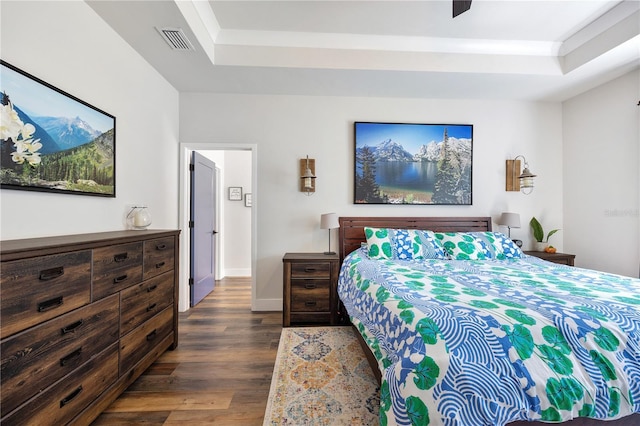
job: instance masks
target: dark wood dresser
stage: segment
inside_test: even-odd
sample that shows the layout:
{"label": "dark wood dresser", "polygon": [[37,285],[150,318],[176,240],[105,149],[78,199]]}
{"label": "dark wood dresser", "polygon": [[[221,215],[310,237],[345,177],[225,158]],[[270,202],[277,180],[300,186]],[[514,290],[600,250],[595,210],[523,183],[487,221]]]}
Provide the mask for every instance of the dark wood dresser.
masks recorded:
{"label": "dark wood dresser", "polygon": [[119,231],[5,241],[0,242],[0,354],[1,358],[0,423],[15,425],[27,424],[52,425],[73,424],[88,425],[167,349],[178,345],[178,286],[179,230],[144,230],[140,231]]}

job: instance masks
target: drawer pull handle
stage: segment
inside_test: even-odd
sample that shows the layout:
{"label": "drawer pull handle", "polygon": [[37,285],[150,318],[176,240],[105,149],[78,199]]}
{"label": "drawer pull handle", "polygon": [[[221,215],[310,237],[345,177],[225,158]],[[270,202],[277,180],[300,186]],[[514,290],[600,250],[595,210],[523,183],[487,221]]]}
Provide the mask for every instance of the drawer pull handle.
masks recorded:
{"label": "drawer pull handle", "polygon": [[316,285],[314,284],[305,284],[305,289],[315,289],[316,287]]}
{"label": "drawer pull handle", "polygon": [[122,253],[114,255],[114,262],[119,263],[125,261],[128,257],[128,253],[126,252],[124,253]]}
{"label": "drawer pull handle", "polygon": [[162,268],[165,264],[164,260],[163,262],[160,262],[155,265],[156,268]]}
{"label": "drawer pull handle", "polygon": [[315,301],[306,301],[305,304],[305,306],[316,306],[317,302]]}
{"label": "drawer pull handle", "polygon": [[42,302],[38,303],[38,307],[37,308],[38,312],[44,312],[58,307],[62,305],[63,303],[63,296],[61,296]]}
{"label": "drawer pull handle", "polygon": [[155,290],[156,288],[157,290],[157,285],[154,285],[150,286],[147,290],[147,292],[151,292]]}
{"label": "drawer pull handle", "polygon": [[69,333],[74,332],[81,326],[83,325],[83,321],[81,318],[80,320],[61,329],[61,334],[64,335]]}
{"label": "drawer pull handle", "polygon": [[153,331],[146,336],[146,340],[149,341],[155,339],[157,333],[157,329],[154,329]]}
{"label": "drawer pull handle", "polygon": [[305,272],[309,273],[317,271],[316,270],[316,268],[309,267],[305,267]]}
{"label": "drawer pull handle", "polygon": [[60,359],[60,364],[62,367],[67,366],[65,365],[81,355],[82,347],[80,347],[71,353]]}
{"label": "drawer pull handle", "polygon": [[159,250],[164,250],[168,247],[167,246],[166,244],[158,244],[157,246],[156,244],[156,249]]}
{"label": "drawer pull handle", "polygon": [[156,308],[157,304],[155,303],[147,307],[147,312],[153,311]]}
{"label": "drawer pull handle", "polygon": [[114,282],[114,284],[120,283],[124,281],[128,278],[127,274],[117,277],[113,280]]}
{"label": "drawer pull handle", "polygon": [[119,253],[114,256],[113,257],[113,261],[117,263],[123,262],[129,258],[129,254],[126,252],[122,253]]}
{"label": "drawer pull handle", "polygon": [[39,278],[39,280],[44,281],[52,280],[61,276],[64,275],[64,266],[59,266],[61,267],[57,267],[45,270],[40,271]]}
{"label": "drawer pull handle", "polygon": [[80,394],[83,390],[83,389],[82,385],[75,390],[66,397],[61,400],[60,403],[60,408],[64,407],[65,405],[69,403]]}

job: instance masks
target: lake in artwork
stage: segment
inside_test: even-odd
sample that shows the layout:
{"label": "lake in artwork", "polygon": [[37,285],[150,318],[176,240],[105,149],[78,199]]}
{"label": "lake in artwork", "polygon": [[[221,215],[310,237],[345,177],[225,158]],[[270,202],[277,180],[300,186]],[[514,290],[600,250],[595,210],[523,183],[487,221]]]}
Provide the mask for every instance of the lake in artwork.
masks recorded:
{"label": "lake in artwork", "polygon": [[380,191],[395,200],[399,202],[404,198],[406,202],[414,202],[429,203],[434,190],[437,172],[437,162],[408,162],[382,161],[376,163],[376,181],[380,187]]}

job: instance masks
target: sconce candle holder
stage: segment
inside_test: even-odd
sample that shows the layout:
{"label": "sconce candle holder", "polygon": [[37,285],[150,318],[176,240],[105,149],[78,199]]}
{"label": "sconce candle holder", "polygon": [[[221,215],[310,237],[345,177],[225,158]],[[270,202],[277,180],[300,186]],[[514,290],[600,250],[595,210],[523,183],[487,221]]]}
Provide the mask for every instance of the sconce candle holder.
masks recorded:
{"label": "sconce candle holder", "polygon": [[315,173],[315,159],[310,159],[307,155],[305,159],[300,159],[300,191],[306,193],[307,197],[315,193],[316,186],[315,183],[316,178]]}

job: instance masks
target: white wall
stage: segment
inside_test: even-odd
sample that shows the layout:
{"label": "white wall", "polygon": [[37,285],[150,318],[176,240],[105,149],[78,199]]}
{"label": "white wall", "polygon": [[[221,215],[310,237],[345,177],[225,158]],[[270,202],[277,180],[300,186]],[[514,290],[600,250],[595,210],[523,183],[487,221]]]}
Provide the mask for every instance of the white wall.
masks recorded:
{"label": "white wall", "polygon": [[[395,216],[411,215],[434,216],[491,215],[495,221],[504,210],[521,213],[523,229],[512,229],[512,237],[523,239],[527,249],[531,240],[528,220],[535,214],[547,228],[562,228],[562,134],[560,104],[467,100],[435,100],[278,96],[227,95],[183,93],[180,97],[180,140],[184,143],[207,141],[229,144],[257,144],[260,151],[257,173],[258,188],[254,194],[254,203],[259,204],[257,223],[257,254],[256,287],[257,309],[281,309],[282,287],[282,257],[285,252],[325,251],[327,246],[327,231],[319,228],[320,214],[334,211],[342,216],[382,215]],[[353,121],[376,121],[430,123],[462,123],[474,125],[473,168],[473,206],[366,206],[353,204]],[[538,175],[535,191],[530,195],[505,191],[505,160],[519,154],[525,155],[532,171]],[[298,191],[299,179],[298,161],[308,155],[316,160],[317,192],[309,197]],[[563,235],[559,232],[552,241],[561,251]]]}
{"label": "white wall", "polygon": [[[224,247],[225,255],[224,271],[226,276],[251,276],[251,271],[251,227],[251,208],[245,206],[245,194],[252,194],[251,175],[251,151],[238,151],[226,150],[225,155],[225,186],[223,187],[225,211],[224,232],[225,243]],[[228,196],[228,190],[229,186],[241,187],[243,192],[243,201],[229,201]]]}
{"label": "white wall", "polygon": [[124,218],[127,205],[145,203],[149,208],[155,228],[177,228],[178,154],[178,93],[147,63],[83,2],[73,1],[62,2],[2,1],[1,5],[1,23],[0,34],[2,59],[62,90],[116,116],[116,198],[29,192],[3,189],[0,193],[1,225],[0,236],[3,240],[10,239],[125,229]]}
{"label": "white wall", "polygon": [[640,108],[637,104],[640,99],[640,71],[634,71],[563,103],[564,175],[564,224],[565,246],[568,251],[576,254],[576,265],[584,267],[637,277],[639,273],[640,243],[640,119]]}

